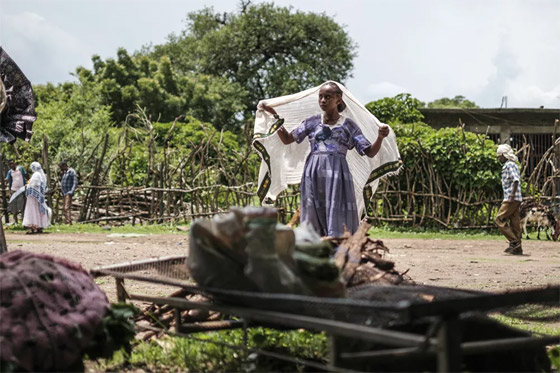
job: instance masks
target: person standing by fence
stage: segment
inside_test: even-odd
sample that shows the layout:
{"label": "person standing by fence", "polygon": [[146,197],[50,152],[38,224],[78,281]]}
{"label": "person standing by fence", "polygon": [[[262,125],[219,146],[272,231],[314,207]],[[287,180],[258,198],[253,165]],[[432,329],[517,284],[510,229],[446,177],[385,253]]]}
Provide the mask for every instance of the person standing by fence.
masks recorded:
{"label": "person standing by fence", "polygon": [[521,239],[520,206],[522,201],[521,186],[521,180],[519,168],[516,163],[518,159],[513,150],[510,146],[506,144],[498,145],[497,155],[500,162],[503,163],[501,179],[504,197],[496,218],[496,223],[498,227],[509,242],[509,246],[504,252],[514,255],[523,255]]}
{"label": "person standing by fence", "polygon": [[[8,180],[9,186],[10,196],[14,194],[19,188],[23,187],[26,183],[26,174],[25,169],[21,165],[17,167],[15,161],[12,159],[8,161],[9,169],[7,173],[6,178]],[[14,214],[14,219],[17,224],[18,221],[18,214],[17,210]]]}
{"label": "person standing by fence", "polygon": [[78,185],[78,177],[76,171],[72,168],[67,165],[67,162],[60,162],[59,167],[62,173],[61,182],[61,187],[64,200],[63,211],[64,209],[65,223],[68,224],[72,224],[71,210],[72,208],[72,198]]}
{"label": "person standing by fence", "polygon": [[43,233],[43,228],[47,228],[49,224],[49,209],[46,204],[45,193],[46,195],[46,177],[39,162],[33,162],[30,167],[33,172],[26,189],[27,202],[26,202],[22,225],[29,228],[28,234]]}

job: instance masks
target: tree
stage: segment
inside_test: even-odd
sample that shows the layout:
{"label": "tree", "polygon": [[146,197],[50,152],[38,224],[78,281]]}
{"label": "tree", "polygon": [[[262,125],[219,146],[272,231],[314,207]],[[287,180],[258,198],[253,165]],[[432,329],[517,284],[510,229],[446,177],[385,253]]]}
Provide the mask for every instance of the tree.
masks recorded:
{"label": "tree", "polygon": [[453,98],[442,98],[429,103],[428,103],[427,107],[430,108],[466,108],[464,109],[471,108],[480,108],[475,103],[471,101],[466,99],[463,95],[458,95]]}
{"label": "tree", "polygon": [[243,103],[246,97],[246,91],[238,84],[232,83],[224,77],[189,72],[181,74],[174,68],[169,57],[164,55],[156,59],[146,55],[131,56],[122,48],[117,51],[117,59],[108,58],[105,62],[95,55],[92,59],[94,67],[93,72],[81,67],[77,69],[77,75],[83,85],[92,81],[99,91],[104,104],[111,107],[113,121],[118,124],[123,122],[129,113],[134,113],[137,107],[141,107],[155,120],[170,121],[180,115],[191,115],[202,121],[213,123],[217,128],[232,128],[238,125],[238,118],[245,108]]}
{"label": "tree", "polygon": [[154,47],[152,56],[157,59],[167,54],[180,75],[192,72],[224,77],[242,86],[247,92],[245,104],[247,111],[253,111],[259,99],[293,93],[319,84],[327,80],[335,80],[343,82],[350,77],[356,46],[343,28],[332,19],[324,14],[305,13],[284,7],[277,7],[273,3],[253,4],[243,1],[239,13],[215,13],[211,7],[187,15],[187,27],[179,36],[171,35],[166,44]]}
{"label": "tree", "polygon": [[407,93],[401,93],[392,98],[385,98],[367,103],[365,107],[382,122],[387,123],[395,122],[406,123],[413,123],[421,121],[424,117],[419,110],[425,104]]}
{"label": "tree", "polygon": [[99,144],[104,134],[109,133],[111,142],[115,140],[115,135],[109,106],[104,104],[101,96],[93,81],[87,81],[87,73],[80,71],[80,77],[84,79],[84,83],[78,83],[68,82],[56,85],[49,83],[45,85],[37,85],[33,87],[36,99],[37,120],[34,124],[33,131],[38,135],[34,135],[29,143],[23,142],[16,144],[21,162],[27,165],[32,161],[41,159],[42,140],[42,134],[48,136],[50,164],[55,164],[60,161],[67,161],[83,175],[90,173],[94,169],[90,156],[99,151]]}

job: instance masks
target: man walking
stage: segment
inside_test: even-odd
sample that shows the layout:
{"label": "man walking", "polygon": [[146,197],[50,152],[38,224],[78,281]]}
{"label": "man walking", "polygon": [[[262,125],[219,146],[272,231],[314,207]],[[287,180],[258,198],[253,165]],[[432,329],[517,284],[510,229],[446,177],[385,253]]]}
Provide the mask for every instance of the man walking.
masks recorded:
{"label": "man walking", "polygon": [[63,207],[65,219],[65,224],[72,224],[71,212],[72,204],[72,198],[77,187],[78,183],[78,179],[76,171],[72,168],[68,167],[67,162],[60,162],[59,167],[62,173],[61,183],[61,187],[64,200],[64,207]]}
{"label": "man walking", "polygon": [[[26,181],[26,174],[25,169],[21,166],[16,166],[16,162],[12,159],[8,161],[9,169],[7,173],[6,178],[9,184],[10,196],[14,194],[18,189],[25,185]],[[18,221],[18,210],[14,214],[14,219],[17,224]]]}
{"label": "man walking", "polygon": [[522,199],[520,173],[518,165],[516,163],[518,159],[511,147],[506,144],[498,145],[497,155],[500,162],[503,163],[501,179],[504,195],[504,199],[499,209],[496,219],[496,224],[509,242],[509,246],[504,252],[514,255],[519,255],[523,254],[521,240],[520,207]]}

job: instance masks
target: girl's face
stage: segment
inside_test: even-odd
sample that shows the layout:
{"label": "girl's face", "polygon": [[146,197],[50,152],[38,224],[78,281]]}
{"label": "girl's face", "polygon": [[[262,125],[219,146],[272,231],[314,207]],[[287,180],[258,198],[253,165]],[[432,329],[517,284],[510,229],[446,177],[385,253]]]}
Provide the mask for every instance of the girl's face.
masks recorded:
{"label": "girl's face", "polygon": [[331,85],[325,85],[320,88],[318,98],[319,105],[323,111],[328,112],[333,111],[337,111],[337,106],[341,103],[341,98],[334,90]]}

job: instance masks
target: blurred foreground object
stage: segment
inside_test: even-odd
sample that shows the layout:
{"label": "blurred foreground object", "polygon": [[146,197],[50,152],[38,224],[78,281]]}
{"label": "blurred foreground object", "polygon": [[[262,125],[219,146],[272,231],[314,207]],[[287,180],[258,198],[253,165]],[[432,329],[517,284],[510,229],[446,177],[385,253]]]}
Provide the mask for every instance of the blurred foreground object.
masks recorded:
{"label": "blurred foreground object", "polygon": [[189,243],[190,247],[187,264],[191,274],[200,286],[223,289],[326,296],[333,297],[344,296],[344,287],[339,279],[339,272],[330,256],[334,251],[330,243],[324,241],[307,226],[301,226],[295,231],[285,225],[277,223],[277,209],[261,207],[247,207],[245,208],[233,208],[230,213],[215,217],[211,220],[205,219],[196,220],[191,226]]}
{"label": "blurred foreground object", "polygon": [[[13,143],[18,138],[28,141],[31,139],[33,122],[36,120],[36,116],[33,92],[31,84],[16,64],[4,50],[0,46],[0,155],[2,142]],[[0,254],[7,251],[7,246],[4,233],[3,226],[0,221]],[[2,206],[6,208],[5,193],[1,193],[4,199]],[[4,187],[2,178],[2,188]]]}
{"label": "blurred foreground object", "polygon": [[83,370],[82,356],[86,353],[91,358],[112,356],[112,352],[126,344],[134,335],[133,325],[129,320],[134,314],[134,309],[129,306],[117,306],[110,308],[107,297],[94,281],[90,274],[77,264],[59,258],[20,251],[13,251],[0,256],[0,363],[2,370],[47,371],[72,371]]}
{"label": "blurred foreground object", "polygon": [[36,116],[32,86],[30,82],[17,65],[4,50],[0,46],[0,142],[4,142],[13,143],[18,138],[28,141],[31,139],[33,122],[36,120]]}

